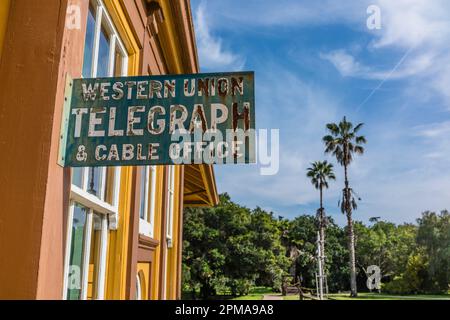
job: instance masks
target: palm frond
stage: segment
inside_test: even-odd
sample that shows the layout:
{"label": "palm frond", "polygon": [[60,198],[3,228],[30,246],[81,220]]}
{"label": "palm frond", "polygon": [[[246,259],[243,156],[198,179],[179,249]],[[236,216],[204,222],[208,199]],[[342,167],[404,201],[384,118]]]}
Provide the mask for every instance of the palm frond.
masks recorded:
{"label": "palm frond", "polygon": [[337,124],[333,123],[330,123],[326,125],[326,127],[332,135],[337,136],[339,135],[339,126]]}
{"label": "palm frond", "polygon": [[356,210],[358,206],[357,207],[357,203],[355,199],[355,198],[352,197],[351,202],[351,203],[353,210]]}
{"label": "palm frond", "polygon": [[356,146],[354,152],[355,150],[355,153],[360,155],[364,154],[364,148],[361,146]]}
{"label": "palm frond", "polygon": [[351,122],[347,121],[345,115],[343,119],[339,124],[334,123],[330,123],[326,125],[327,128],[331,134],[323,137],[323,141],[325,145],[325,153],[332,154],[341,165],[349,165],[353,160],[353,154],[363,154],[364,150],[360,145],[367,142],[365,136],[357,136],[356,133],[362,128],[364,124],[360,122],[355,128]]}
{"label": "palm frond", "polygon": [[328,179],[334,179],[333,165],[328,163],[327,161],[319,162],[321,161],[317,161],[310,164],[312,165],[307,170],[306,176],[311,179],[311,183],[316,187],[314,188],[319,189],[323,187],[328,188]]}
{"label": "palm frond", "polygon": [[367,142],[366,138],[363,136],[357,136],[355,139],[356,143],[359,144],[366,144]]}
{"label": "palm frond", "polygon": [[360,123],[354,128],[353,132],[354,130],[354,133],[357,133],[364,125],[364,123]]}
{"label": "palm frond", "polygon": [[341,212],[344,214],[346,212],[345,207],[345,196],[343,192],[341,203],[340,201]]}

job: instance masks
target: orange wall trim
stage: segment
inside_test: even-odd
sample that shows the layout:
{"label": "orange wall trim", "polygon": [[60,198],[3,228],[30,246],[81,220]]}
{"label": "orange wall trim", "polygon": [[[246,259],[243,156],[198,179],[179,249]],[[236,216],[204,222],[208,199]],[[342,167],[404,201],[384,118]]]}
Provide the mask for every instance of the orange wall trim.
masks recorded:
{"label": "orange wall trim", "polygon": [[[62,107],[64,99],[65,77],[67,72],[76,77],[80,69],[84,38],[79,36],[85,32],[65,30],[64,24],[68,0],[50,1],[43,6],[41,2],[22,0],[11,1],[7,22],[8,36],[5,37],[0,68],[0,84],[2,91],[0,98],[0,143],[3,149],[8,151],[8,156],[1,159],[0,176],[4,182],[0,187],[0,202],[2,206],[0,213],[0,298],[17,299],[60,299],[62,295],[63,265],[63,222],[68,206],[67,196],[69,192],[70,173],[57,165],[58,143]],[[18,83],[32,83],[28,90],[20,90]],[[85,0],[70,0],[83,7]],[[38,101],[40,108],[35,108]]]}
{"label": "orange wall trim", "polygon": [[7,25],[9,12],[10,4],[10,0],[1,0],[0,3],[0,60],[1,62],[2,51]]}
{"label": "orange wall trim", "polygon": [[[81,77],[89,0],[69,0],[47,1],[44,7],[40,1],[18,0],[0,0],[0,115],[0,145],[8,154],[0,159],[0,204],[0,299],[61,299],[63,294],[65,259],[66,238],[71,192],[71,169],[58,166],[57,161],[64,94],[67,74],[74,78]],[[169,166],[158,166],[156,173],[155,203],[153,224],[154,232],[145,237],[139,233],[141,168],[123,167],[121,171],[117,229],[109,230],[106,247],[104,299],[133,299],[136,295],[136,279],[141,279],[141,297],[153,299],[176,299],[181,297],[183,207],[187,203],[184,194],[191,180],[202,180],[208,193],[208,200],[203,205],[216,204],[217,194],[212,166],[174,166],[174,186],[168,186]],[[95,3],[103,6],[102,12],[110,17],[128,57],[128,75],[147,74],[190,73],[199,72],[189,0],[103,0]],[[95,299],[98,289],[94,279],[98,270],[96,264],[100,239],[97,234],[91,247],[88,287],[88,298]],[[74,4],[81,8],[81,30],[65,28],[67,7]],[[172,234],[172,246],[167,243],[168,232]],[[169,196],[173,192],[174,196],[173,212]],[[21,83],[33,84],[23,91]],[[168,220],[172,220],[173,228],[167,229]],[[156,19],[160,10],[164,18]],[[168,219],[170,212],[174,213],[172,219]],[[152,25],[157,20],[157,27]]]}

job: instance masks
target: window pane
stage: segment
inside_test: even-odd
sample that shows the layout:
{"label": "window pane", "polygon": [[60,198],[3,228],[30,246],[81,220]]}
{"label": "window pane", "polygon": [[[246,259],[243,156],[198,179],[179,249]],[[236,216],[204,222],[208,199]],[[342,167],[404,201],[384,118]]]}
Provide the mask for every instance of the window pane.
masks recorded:
{"label": "window pane", "polygon": [[77,168],[72,168],[72,183],[80,188],[82,188],[83,178],[83,169],[81,168],[75,167]]}
{"label": "window pane", "polygon": [[83,268],[83,246],[85,239],[85,233],[87,217],[87,210],[83,207],[77,204],[74,207],[72,231],[70,250],[69,270],[67,283],[68,283],[67,299],[72,300],[80,299],[81,291],[81,276]]}
{"label": "window pane", "polygon": [[109,37],[107,32],[103,26],[101,29],[100,38],[99,49],[98,62],[97,77],[106,77],[108,76],[109,54],[110,50]]}
{"label": "window pane", "polygon": [[102,179],[102,172],[103,172],[102,168],[98,167],[91,167],[86,170],[89,170],[88,181],[88,192],[99,197],[101,193],[100,192],[101,183]]}
{"label": "window pane", "polygon": [[92,53],[94,44],[95,24],[95,18],[94,9],[90,5],[90,9],[88,14],[87,27],[85,42],[84,56],[83,65],[83,70],[82,75],[86,78],[91,78],[92,60]]}

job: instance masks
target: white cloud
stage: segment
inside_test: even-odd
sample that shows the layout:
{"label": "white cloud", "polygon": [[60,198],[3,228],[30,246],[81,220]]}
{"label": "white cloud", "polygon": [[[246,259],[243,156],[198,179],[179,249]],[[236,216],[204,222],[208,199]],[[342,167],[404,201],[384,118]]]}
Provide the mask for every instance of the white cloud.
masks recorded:
{"label": "white cloud", "polygon": [[381,8],[382,16],[382,34],[374,43],[375,48],[394,46],[404,48],[424,46],[442,47],[443,41],[448,40],[450,33],[450,22],[449,18],[450,8],[450,2],[446,0],[378,0],[378,4]]}
{"label": "white cloud", "polygon": [[418,55],[413,59],[404,63],[403,60],[407,59],[408,51],[403,57],[392,69],[386,70],[378,70],[368,65],[365,65],[357,61],[354,56],[348,53],[347,51],[340,49],[324,54],[320,54],[321,58],[327,60],[332,63],[342,76],[360,78],[373,80],[400,79],[413,76],[427,71],[433,64],[433,56],[429,54]]}
{"label": "white cloud", "polygon": [[417,131],[417,135],[420,136],[427,138],[436,138],[440,137],[441,138],[448,137],[449,140],[450,138],[450,121],[444,121],[446,122],[435,123],[426,125],[418,126],[414,129]]}
{"label": "white cloud", "polygon": [[225,49],[221,38],[213,36],[210,29],[207,17],[206,2],[201,2],[196,10],[194,19],[196,26],[196,32],[198,51],[200,63],[200,67],[209,71],[220,71],[227,70],[238,71],[242,69],[245,63],[244,57],[234,53],[230,50]]}
{"label": "white cloud", "polygon": [[424,90],[437,93],[447,104],[450,109],[450,93],[449,89],[450,81],[450,1],[444,0],[379,0],[374,2],[381,7],[382,29],[374,31],[366,30],[374,36],[374,40],[368,45],[367,49],[373,55],[385,56],[393,53],[404,52],[408,54],[399,61],[393,61],[391,69],[384,70],[358,61],[356,57],[344,49],[336,50],[322,55],[323,58],[331,62],[343,76],[375,80],[390,80],[410,78],[413,86],[421,86],[421,95],[424,96]]}
{"label": "white cloud", "polygon": [[[306,169],[312,161],[325,159],[335,164],[337,181],[330,184],[330,189],[325,192],[325,201],[327,213],[340,224],[345,224],[345,217],[341,214],[337,205],[341,193],[343,177],[342,169],[331,156],[325,155],[321,138],[326,133],[325,123],[339,121],[345,108],[341,105],[339,96],[314,85],[307,83],[293,72],[268,62],[265,71],[259,74],[258,99],[258,110],[260,127],[280,128],[281,143],[280,152],[280,172],[275,176],[260,176],[258,166],[234,166],[216,167],[220,191],[228,191],[237,202],[253,207],[274,208],[275,213],[292,218],[302,213],[314,214],[319,195],[305,175]],[[354,219],[366,221],[374,215],[397,223],[412,222],[425,210],[441,210],[449,207],[450,191],[447,184],[450,179],[450,163],[444,159],[450,154],[450,121],[408,128],[402,124],[395,117],[382,121],[372,121],[366,124],[361,133],[367,137],[368,141],[365,155],[356,157],[349,169],[351,187],[363,198],[354,214]],[[268,81],[275,70],[283,82]],[[354,114],[347,114],[354,123],[360,122]]]}
{"label": "white cloud", "polygon": [[419,168],[416,170],[411,170],[400,174],[394,175],[390,178],[387,176],[375,176],[362,182],[358,180],[353,181],[360,185],[360,189],[363,199],[355,216],[360,219],[367,218],[374,215],[381,216],[385,219],[399,223],[406,222],[414,222],[419,217],[420,213],[429,210],[438,212],[449,207],[450,190],[447,185],[450,178],[450,172],[443,172],[437,175],[435,171],[429,168]]}
{"label": "white cloud", "polygon": [[425,158],[428,164],[432,164],[434,167],[439,168],[443,172],[449,172],[450,168],[450,165],[448,160],[450,156],[450,121],[443,121],[441,122],[418,126],[413,129],[413,135],[419,138],[423,145],[422,147],[423,151],[423,158]]}
{"label": "white cloud", "polygon": [[[277,65],[267,60],[264,70],[259,73],[257,87],[259,103],[257,107],[258,121],[258,128],[280,128],[280,170],[275,176],[260,176],[258,166],[233,166],[215,167],[219,183],[219,191],[229,192],[236,201],[245,203],[250,206],[289,208],[289,214],[276,209],[276,213],[291,217],[300,213],[300,208],[317,205],[318,193],[306,176],[306,169],[313,161],[325,159],[332,160],[324,154],[324,148],[321,139],[326,132],[324,124],[339,119],[337,99],[325,90],[302,81],[296,74]],[[334,199],[329,203],[337,208],[335,198],[342,187],[336,183],[325,193],[326,199]],[[274,72],[284,81],[272,81]],[[336,168],[337,174],[341,175],[341,168]],[[306,212],[312,214],[315,212]]]}
{"label": "white cloud", "polygon": [[[393,79],[411,81],[407,95],[396,92],[368,120],[363,132],[369,140],[365,155],[356,159],[350,168],[351,185],[363,197],[354,219],[367,219],[373,215],[397,222],[412,222],[425,210],[439,210],[450,207],[450,161],[450,121],[412,128],[411,123],[424,123],[426,119],[411,119],[413,115],[400,112],[400,108],[434,108],[435,104],[421,102],[430,97],[444,97],[450,103],[450,0],[397,0],[323,1],[285,0],[266,2],[252,0],[242,1],[232,0],[208,2],[209,19],[206,29],[211,38],[211,30],[224,30],[233,35],[251,36],[255,33],[274,35],[274,31],[285,33],[293,30],[284,26],[298,28],[325,25],[332,27],[339,24],[370,35],[373,39],[370,43],[360,44],[359,50],[354,48],[355,43],[342,43],[342,48],[321,54],[344,76],[372,80]],[[315,208],[317,204],[317,193],[305,176],[305,171],[311,161],[332,158],[324,154],[320,138],[325,134],[324,123],[340,120],[344,111],[354,123],[359,118],[349,112],[348,101],[338,92],[326,91],[327,81],[323,78],[322,88],[301,78],[294,68],[288,70],[284,61],[267,61],[267,55],[253,52],[262,61],[254,61],[258,71],[257,92],[257,122],[259,128],[281,128],[281,159],[279,175],[271,177],[260,176],[258,166],[216,166],[219,191],[228,191],[236,201],[252,207],[259,205],[266,208],[275,208],[276,213],[291,217],[304,212],[299,208]],[[337,180],[326,193],[327,212],[342,223],[346,218],[338,212],[337,203],[342,187],[342,168],[336,165]],[[366,27],[366,9],[369,4],[377,4],[381,7],[382,29],[370,31]],[[410,50],[410,55],[392,72],[398,60],[388,61],[391,56],[399,57]],[[220,51],[224,51],[220,38],[212,38],[220,44]],[[282,81],[272,81],[274,73]],[[391,107],[392,113],[385,111]],[[313,209],[306,212],[313,214]]]}
{"label": "white cloud", "polygon": [[[312,1],[308,0],[281,0],[262,3],[260,0],[229,0],[227,1],[208,1],[208,7],[214,16],[209,22],[218,28],[239,34],[240,29],[248,28],[257,33],[263,28],[295,27],[297,28],[326,25],[331,27],[344,25],[360,32],[365,32],[373,36],[373,40],[365,47],[372,57],[384,57],[388,56],[397,57],[389,66],[379,67],[375,58],[370,62],[364,62],[349,50],[355,44],[349,43],[347,47],[324,54],[343,76],[374,80],[384,80],[409,79],[412,86],[423,85],[421,96],[438,94],[450,109],[450,38],[450,0],[369,0],[347,1],[325,0]],[[366,11],[369,5],[378,5],[381,9],[381,30],[368,30],[366,26],[368,15]],[[410,51],[406,58],[397,65],[401,56]]]}

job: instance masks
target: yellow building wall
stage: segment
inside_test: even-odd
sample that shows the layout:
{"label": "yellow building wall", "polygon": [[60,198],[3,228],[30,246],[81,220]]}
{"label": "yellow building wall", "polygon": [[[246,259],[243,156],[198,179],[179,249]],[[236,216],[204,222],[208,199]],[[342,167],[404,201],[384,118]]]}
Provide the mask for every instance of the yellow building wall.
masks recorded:
{"label": "yellow building wall", "polygon": [[[180,201],[182,201],[181,178],[181,173],[180,166],[175,166],[175,186],[173,222],[172,248],[166,249],[165,284],[165,295],[161,298],[172,300],[177,298],[178,270],[179,266],[178,255],[179,246],[183,246],[179,238],[180,220]],[[161,6],[162,10],[165,14],[165,22],[161,27],[159,35],[167,63],[172,74],[180,74],[186,71],[180,58],[182,56],[177,38],[175,24],[170,13],[172,9],[170,5],[169,1],[158,1]],[[161,266],[161,261],[158,260],[155,268],[159,269]],[[159,257],[161,246],[160,244],[157,252]],[[156,287],[154,297],[156,298]],[[158,283],[157,286],[164,285]],[[165,205],[165,199],[163,199]]]}
{"label": "yellow building wall", "polygon": [[175,194],[173,224],[173,234],[172,236],[173,246],[167,250],[167,257],[166,264],[167,262],[166,283],[166,299],[173,300],[177,298],[177,293],[178,271],[179,266],[178,261],[178,250],[181,245],[179,237],[180,219],[181,212],[180,211],[180,202],[182,197],[181,192],[181,174],[179,166],[175,166]]}
{"label": "yellow building wall", "polygon": [[150,274],[150,264],[148,263],[138,263],[137,268],[137,275],[141,280],[141,294],[142,300],[148,300],[149,298],[148,294],[148,290]]}
{"label": "yellow building wall", "polygon": [[150,282],[151,284],[151,294],[150,299],[155,300],[159,298],[160,279],[159,277],[161,265],[160,257],[161,255],[161,247],[162,231],[163,231],[161,227],[162,223],[162,210],[165,205],[165,199],[163,198],[164,188],[164,166],[157,166],[157,182],[156,201],[155,208],[156,208],[154,220],[154,239],[160,241],[160,245],[156,248],[155,253],[155,260],[152,264],[152,278]]}
{"label": "yellow building wall", "polygon": [[3,45],[5,37],[9,11],[10,4],[10,0],[1,0],[0,3],[0,62],[1,60]]}
{"label": "yellow building wall", "polygon": [[[144,279],[145,286],[151,285],[150,299],[158,299],[161,286],[165,286],[163,299],[177,299],[179,265],[178,254],[181,243],[179,237],[182,194],[181,185],[181,170],[180,166],[175,166],[175,195],[173,219],[173,247],[166,250],[165,283],[160,283],[160,277],[162,264],[161,256],[163,233],[167,231],[162,229],[162,209],[167,205],[164,193],[167,198],[167,193],[164,189],[164,166],[157,166],[156,212],[154,218],[154,239],[159,240],[160,244],[155,251],[154,260],[151,264],[145,263],[140,263],[136,266],[138,274]],[[134,196],[132,192],[132,186],[134,182],[132,178],[134,167],[122,167],[120,188],[118,229],[109,232],[107,254],[105,299],[126,299],[128,262],[130,254],[129,249],[130,220],[131,206]],[[128,64],[129,66],[128,75],[138,75],[140,62],[140,50],[121,0],[103,0],[104,3],[125,46],[129,56]],[[176,40],[174,25],[170,14],[168,14],[162,31],[159,36],[164,48],[166,61],[171,68],[170,73],[182,73],[184,70],[180,59],[179,50]],[[96,291],[93,282],[95,267],[92,263],[89,270],[90,282],[88,295],[91,299]],[[166,1],[160,1],[164,12],[169,12],[170,8]],[[148,295],[144,294],[143,299]]]}
{"label": "yellow building wall", "polygon": [[165,40],[161,42],[165,53],[170,52],[167,58],[168,66],[169,64],[170,73],[178,74],[183,73],[184,69],[181,59],[178,59],[182,56],[177,38],[175,24],[171,14],[168,14],[172,11],[169,1],[158,1],[161,6],[162,10],[165,14],[164,16],[166,20],[161,29],[160,36]]}
{"label": "yellow building wall", "polygon": [[[119,201],[119,212],[118,229],[109,233],[107,261],[106,283],[105,294],[105,299],[126,299],[127,266],[129,255],[129,245],[130,219],[132,196],[132,186],[133,182],[132,175],[134,169],[131,167],[122,167],[121,172],[120,194]],[[128,55],[128,75],[138,75],[140,50],[131,27],[127,19],[127,16],[120,2],[116,0],[105,0],[103,1],[126,48]]]}
{"label": "yellow building wall", "polygon": [[[107,253],[106,280],[105,299],[126,299],[126,287],[129,252],[129,243],[131,204],[134,199],[132,192],[134,167],[122,167],[121,172],[121,179],[119,205],[119,213],[118,230],[109,231]],[[167,250],[165,287],[166,299],[175,299],[177,294],[178,270],[179,265],[178,256],[179,248],[182,244],[179,239],[180,219],[180,204],[182,200],[181,179],[181,172],[180,167],[176,167],[175,180],[175,197],[173,221],[173,247]],[[128,16],[122,4],[122,0],[103,0],[106,7],[123,41],[129,57],[128,62],[128,75],[135,75],[139,74],[140,49],[133,30],[128,20]],[[167,20],[162,29],[160,36],[161,41],[164,47],[165,58],[170,68],[170,73],[183,73],[183,67],[174,24],[171,14],[164,15]],[[155,258],[152,264],[140,263],[136,266],[139,274],[145,278],[145,286],[151,285],[151,299],[158,299],[161,286],[165,283],[160,283],[161,263],[160,259],[162,243],[155,250]],[[167,195],[164,189],[164,167],[160,165],[157,169],[157,185],[155,222],[154,238],[161,241],[166,230],[162,230],[162,210],[166,205],[166,200],[163,194]],[[2,54],[11,0],[0,0],[0,60]],[[92,249],[89,273],[88,297],[92,299],[95,295],[95,270],[96,252]],[[170,12],[170,4],[166,1],[160,1],[163,11]],[[99,243],[96,236],[93,243]],[[150,280],[150,270],[152,275]]]}

